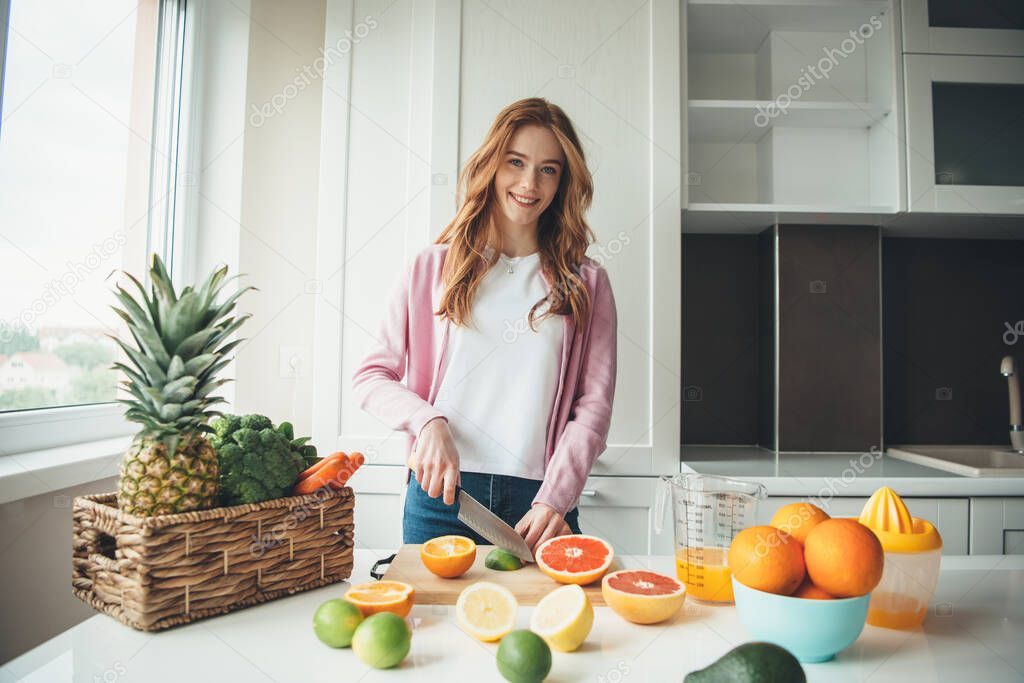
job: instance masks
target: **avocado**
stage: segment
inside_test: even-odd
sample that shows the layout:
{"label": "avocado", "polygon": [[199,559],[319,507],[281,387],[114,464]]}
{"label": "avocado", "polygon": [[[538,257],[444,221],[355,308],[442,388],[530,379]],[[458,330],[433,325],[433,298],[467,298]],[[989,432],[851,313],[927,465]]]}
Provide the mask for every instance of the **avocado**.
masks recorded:
{"label": "avocado", "polygon": [[805,674],[798,660],[787,650],[777,645],[764,642],[749,642],[736,647],[705,668],[685,675],[684,683],[806,683]]}

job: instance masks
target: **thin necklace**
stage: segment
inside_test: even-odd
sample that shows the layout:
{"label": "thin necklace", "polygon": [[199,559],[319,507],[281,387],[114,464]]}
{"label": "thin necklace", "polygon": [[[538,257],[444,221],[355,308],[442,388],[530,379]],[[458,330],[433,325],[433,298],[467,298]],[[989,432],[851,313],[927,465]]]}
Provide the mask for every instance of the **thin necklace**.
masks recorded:
{"label": "thin necklace", "polygon": [[507,270],[507,274],[514,274],[514,262],[507,259],[503,256],[500,256],[501,260],[506,264]]}

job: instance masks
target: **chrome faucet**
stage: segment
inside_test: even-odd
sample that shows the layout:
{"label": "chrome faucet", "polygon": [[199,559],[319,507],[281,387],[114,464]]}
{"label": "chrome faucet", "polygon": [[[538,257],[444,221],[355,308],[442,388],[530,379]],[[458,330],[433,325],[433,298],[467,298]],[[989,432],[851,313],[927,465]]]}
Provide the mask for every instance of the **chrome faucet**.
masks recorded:
{"label": "chrome faucet", "polygon": [[1007,356],[1002,359],[1000,373],[1007,378],[1008,382],[1010,407],[1010,437],[1012,449],[1020,453],[1024,453],[1024,418],[1022,418],[1021,393],[1019,377],[1014,356]]}

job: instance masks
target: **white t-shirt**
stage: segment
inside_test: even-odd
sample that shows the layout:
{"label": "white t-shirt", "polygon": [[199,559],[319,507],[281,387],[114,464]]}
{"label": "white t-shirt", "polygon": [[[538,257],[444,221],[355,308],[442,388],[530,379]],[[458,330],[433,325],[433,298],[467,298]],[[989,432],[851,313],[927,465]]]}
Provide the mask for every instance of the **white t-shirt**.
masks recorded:
{"label": "white t-shirt", "polygon": [[564,317],[557,315],[536,321],[548,306],[542,304],[535,317],[536,332],[529,328],[528,318],[531,307],[546,296],[548,289],[541,273],[539,251],[529,255],[512,258],[502,255],[484,277],[476,292],[469,327],[451,324],[444,361],[443,377],[434,404],[448,419],[463,471],[509,475],[538,480],[543,479],[547,428],[558,383],[564,331]]}

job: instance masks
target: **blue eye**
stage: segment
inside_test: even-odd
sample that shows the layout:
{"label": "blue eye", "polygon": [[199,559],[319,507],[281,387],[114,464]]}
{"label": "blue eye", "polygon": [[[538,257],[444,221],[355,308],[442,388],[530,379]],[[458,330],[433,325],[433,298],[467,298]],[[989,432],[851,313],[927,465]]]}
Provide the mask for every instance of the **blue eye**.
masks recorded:
{"label": "blue eye", "polygon": [[[558,171],[557,168],[550,166],[546,166],[542,168],[542,172],[549,175],[556,175]],[[513,158],[508,161],[511,165],[518,167],[522,167],[523,161],[517,158]]]}

